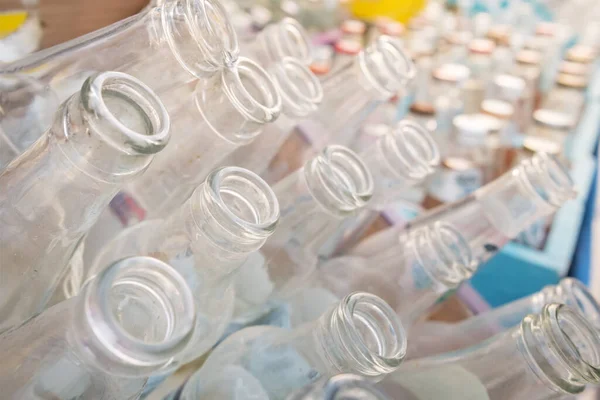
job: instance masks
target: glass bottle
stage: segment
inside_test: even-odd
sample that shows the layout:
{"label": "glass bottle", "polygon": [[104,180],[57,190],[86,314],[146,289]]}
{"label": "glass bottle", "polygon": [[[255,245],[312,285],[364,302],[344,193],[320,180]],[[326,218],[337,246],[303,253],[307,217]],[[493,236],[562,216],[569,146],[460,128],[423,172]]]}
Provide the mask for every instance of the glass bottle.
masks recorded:
{"label": "glass bottle", "polygon": [[531,50],[522,50],[515,55],[514,75],[515,75],[524,79],[526,83],[527,97],[532,98],[533,110],[537,109],[541,101],[541,90],[540,85],[542,56],[539,52]]}
{"label": "glass bottle", "polygon": [[533,114],[533,124],[527,132],[527,134],[552,141],[558,145],[562,153],[564,151],[571,132],[577,121],[573,119],[573,116],[561,110],[545,109],[538,109]]}
{"label": "glass bottle", "polygon": [[550,285],[535,293],[453,324],[437,322],[425,322],[416,326],[415,330],[410,332],[412,338],[409,353],[410,358],[418,358],[460,349],[476,344],[496,334],[518,325],[527,315],[540,313],[546,304],[559,303],[567,305],[574,311],[579,313],[589,321],[600,332],[600,306],[586,287],[578,280],[571,278],[564,278],[556,285]]}
{"label": "glass bottle", "polygon": [[11,162],[0,175],[0,252],[3,256],[0,268],[3,277],[0,288],[0,332],[19,324],[42,310],[66,269],[69,260],[78,244],[119,189],[146,169],[156,153],[164,148],[169,138],[169,118],[161,102],[151,90],[138,80],[119,72],[107,72],[92,76],[84,84],[80,91],[65,102],[56,114],[53,126],[23,154]]}
{"label": "glass bottle", "polygon": [[172,370],[189,342],[194,328],[195,312],[192,294],[181,275],[161,261],[147,257],[134,257],[121,260],[109,266],[87,285],[80,295],[46,310],[20,327],[0,335],[0,351],[3,361],[0,371],[0,381],[5,399],[69,399],[96,400],[137,399],[149,375],[161,371]]}
{"label": "glass bottle", "polygon": [[503,73],[495,76],[487,90],[486,99],[491,99],[503,101],[508,103],[512,106],[513,110],[512,116],[510,117],[519,133],[525,132],[530,125],[533,111],[533,102],[532,93],[527,90],[527,82],[521,77],[515,75]]}
{"label": "glass bottle", "polygon": [[[358,156],[348,148],[333,145],[327,147],[302,168],[281,181],[273,187],[279,201],[281,212],[281,218],[277,233],[269,238],[258,255],[244,265],[237,286],[255,286],[254,290],[238,290],[236,316],[242,319],[249,315],[260,312],[265,306],[267,301],[285,298],[304,285],[317,266],[319,250],[339,228],[346,218],[354,215],[365,207],[373,195],[373,179],[368,169]],[[263,296],[257,296],[258,288],[268,288],[271,290]]]}
{"label": "glass bottle", "polygon": [[493,72],[493,60],[492,56],[495,50],[495,43],[488,39],[475,39],[470,42],[468,47],[469,51],[469,55],[467,58],[467,65],[470,70],[470,75],[463,88],[464,103],[464,112],[469,114],[478,112],[482,101],[484,100],[486,84],[489,80]]}
{"label": "glass bottle", "polygon": [[348,296],[336,304],[316,321],[291,330],[269,326],[259,326],[243,329],[230,336],[213,351],[200,369],[186,382],[180,393],[179,400],[189,400],[213,398],[226,399],[236,399],[260,388],[264,397],[272,400],[285,399],[287,395],[319,378],[326,378],[342,373],[351,373],[366,377],[373,381],[381,380],[399,366],[406,350],[406,339],[401,322],[386,303],[374,295],[358,292]]}
{"label": "glass bottle", "polygon": [[0,169],[24,151],[44,133],[51,124],[56,110],[59,106],[56,94],[51,89],[34,79],[26,75],[12,74],[1,74],[0,79]]}
{"label": "glass bottle", "polygon": [[600,381],[600,374],[597,366],[600,361],[600,340],[596,329],[585,318],[565,305],[553,303],[546,305],[540,313],[526,316],[518,326],[497,335],[473,347],[440,355],[407,361],[397,370],[399,374],[426,371],[431,368],[448,366],[457,367],[477,376],[486,387],[491,400],[530,400],[563,398],[581,393],[587,385],[598,385]]}
{"label": "glass bottle", "polygon": [[435,223],[415,230],[405,235],[396,236],[396,242],[372,256],[345,256],[333,258],[320,264],[316,274],[316,286],[324,288],[339,298],[357,290],[368,291],[382,298],[392,307],[402,320],[405,326],[409,327],[426,314],[442,295],[471,277],[479,265],[473,257],[467,241],[452,225],[444,223]]}
{"label": "glass bottle", "polygon": [[570,116],[574,122],[574,124],[578,121],[583,110],[586,96],[585,91],[588,84],[588,79],[584,76],[561,73],[557,75],[555,88],[551,89],[542,102],[539,108],[560,112]]}
{"label": "glass bottle", "polygon": [[264,67],[268,67],[274,63],[281,62],[284,58],[289,57],[296,59],[304,66],[309,66],[312,61],[312,45],[307,32],[299,22],[292,18],[287,17],[279,21],[269,25],[263,30],[257,34],[253,41],[242,50]]}
{"label": "glass bottle", "polygon": [[220,163],[224,165],[234,165],[246,168],[264,177],[269,181],[277,181],[280,171],[267,169],[272,161],[284,171],[295,170],[301,166],[290,167],[290,159],[297,149],[282,147],[285,142],[288,146],[296,142],[291,141],[286,142],[289,136],[294,133],[294,129],[299,121],[309,116],[318,109],[323,98],[323,89],[318,77],[299,60],[292,58],[286,58],[282,61],[275,64],[269,69],[282,100],[281,114],[277,120],[264,126],[260,135],[250,143],[240,147]]}
{"label": "glass bottle", "polygon": [[[479,264],[492,257],[507,243],[530,225],[543,218],[551,215],[567,201],[575,196],[574,185],[568,171],[559,159],[546,153],[538,153],[530,159],[526,159],[500,177],[477,190],[461,200],[431,209],[413,220],[404,229],[413,229],[439,221],[445,221],[455,225],[469,243],[473,256]],[[366,256],[377,253],[390,246],[400,232],[399,228],[393,227],[364,240],[351,250],[352,254]]]}
{"label": "glass bottle", "polygon": [[361,376],[350,374],[341,374],[328,378],[322,378],[306,386],[287,397],[286,400],[341,400],[345,399],[360,400],[392,400],[377,388],[374,383]]}
{"label": "glass bottle", "polygon": [[54,89],[61,101],[75,92],[84,80],[96,71],[115,70],[131,74],[159,92],[174,85],[209,76],[235,60],[239,51],[236,34],[228,19],[226,12],[217,0],[177,0],[164,3],[159,6],[146,8],[140,13],[101,29],[59,45],[38,52],[13,63],[0,66],[0,74],[16,72],[29,75]]}
{"label": "glass bottle", "polygon": [[200,356],[218,341],[224,331],[233,311],[235,274],[251,252],[258,250],[273,232],[280,216],[277,199],[269,186],[253,172],[237,167],[228,167],[214,170],[202,185],[196,189],[190,199],[168,218],[144,221],[123,231],[104,247],[95,260],[89,275],[93,276],[106,264],[130,255],[145,255],[155,257],[168,263],[182,275],[193,292],[197,311],[196,328],[185,355],[185,361],[190,361]]}

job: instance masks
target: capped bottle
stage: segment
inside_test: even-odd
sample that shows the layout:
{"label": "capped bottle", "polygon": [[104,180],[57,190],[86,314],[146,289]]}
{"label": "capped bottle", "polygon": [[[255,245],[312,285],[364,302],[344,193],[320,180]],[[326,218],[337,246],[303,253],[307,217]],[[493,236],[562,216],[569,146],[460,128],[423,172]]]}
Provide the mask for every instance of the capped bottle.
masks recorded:
{"label": "capped bottle", "polygon": [[0,369],[0,379],[4,399],[83,399],[96,400],[137,399],[149,375],[174,369],[182,353],[190,341],[195,325],[195,312],[192,294],[182,276],[164,262],[148,257],[134,257],[121,260],[107,267],[88,283],[81,294],[46,310],[20,327],[0,336],[0,352],[4,361]]}
{"label": "capped bottle", "polygon": [[490,400],[521,400],[566,398],[580,393],[589,385],[598,385],[600,381],[598,362],[600,358],[600,338],[595,327],[582,316],[565,305],[553,303],[545,306],[540,313],[527,315],[519,325],[478,344],[465,349],[434,356],[407,361],[397,370],[399,374],[408,374],[428,371],[433,368],[448,367],[460,368],[477,377],[486,386]]}
{"label": "capped bottle", "polygon": [[437,322],[425,322],[416,326],[411,332],[414,336],[409,353],[410,358],[415,358],[432,355],[463,348],[476,344],[497,334],[519,324],[523,318],[530,314],[540,313],[546,304],[559,303],[567,305],[574,311],[580,313],[600,332],[600,306],[585,285],[573,278],[564,278],[556,285],[550,285],[535,293],[493,309],[481,313],[454,324]]}
{"label": "capped bottle", "polygon": [[0,269],[3,278],[0,284],[0,332],[19,324],[42,310],[61,278],[76,247],[120,188],[146,170],[155,155],[165,147],[169,138],[169,120],[166,110],[158,98],[146,85],[128,75],[116,72],[106,72],[89,77],[79,92],[65,102],[56,114],[53,126],[24,153],[10,163],[0,175],[0,225],[0,252],[3,256]]}
{"label": "capped bottle", "polygon": [[[265,307],[268,300],[285,298],[307,282],[317,265],[319,249],[339,227],[347,217],[354,215],[366,206],[373,194],[373,179],[367,167],[355,153],[342,146],[328,146],[302,168],[281,181],[273,187],[279,201],[281,212],[281,219],[276,235],[271,236],[260,251],[242,267],[237,284],[237,303],[236,317],[246,318]],[[265,295],[258,296],[259,288],[270,289]]]}
{"label": "capped bottle", "polygon": [[406,337],[401,323],[390,307],[382,300],[374,295],[358,292],[345,297],[317,320],[292,330],[268,326],[258,326],[244,329],[235,333],[224,341],[213,351],[200,369],[185,383],[178,398],[184,400],[216,398],[223,399],[236,399],[252,390],[271,400],[285,399],[288,395],[319,378],[328,378],[341,373],[351,373],[366,377],[374,381],[380,380],[400,366],[406,350]]}
{"label": "capped bottle", "polygon": [[508,172],[459,201],[434,208],[412,220],[407,228],[391,228],[366,239],[350,252],[359,255],[375,254],[388,247],[390,241],[394,241],[401,229],[412,229],[438,221],[447,221],[456,226],[469,243],[475,259],[481,264],[495,255],[500,249],[521,232],[540,219],[553,215],[562,205],[576,195],[573,182],[564,164],[557,157],[544,153],[537,153],[533,157],[524,160]]}
{"label": "capped bottle", "polygon": [[190,361],[200,356],[216,343],[223,333],[232,315],[235,295],[234,290],[235,275],[250,253],[259,249],[274,231],[279,217],[279,208],[277,198],[269,186],[253,172],[236,167],[225,167],[213,171],[186,202],[168,218],[144,221],[123,231],[104,247],[97,257],[90,272],[92,277],[106,264],[130,255],[143,255],[155,257],[168,263],[183,276],[193,293],[197,312],[196,328],[184,357],[184,361]]}

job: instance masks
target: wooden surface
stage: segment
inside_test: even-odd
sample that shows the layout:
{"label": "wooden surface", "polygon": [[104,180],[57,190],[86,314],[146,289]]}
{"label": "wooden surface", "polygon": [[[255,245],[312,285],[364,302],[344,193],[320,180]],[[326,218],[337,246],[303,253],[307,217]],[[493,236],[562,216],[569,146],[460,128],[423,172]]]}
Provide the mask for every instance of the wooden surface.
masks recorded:
{"label": "wooden surface", "polygon": [[[82,0],[39,0],[38,9],[44,33],[41,45],[43,49],[49,47],[103,27],[134,14],[141,10],[148,2],[148,0],[114,0],[104,1]],[[0,11],[19,9],[25,8],[20,0],[0,0]]]}

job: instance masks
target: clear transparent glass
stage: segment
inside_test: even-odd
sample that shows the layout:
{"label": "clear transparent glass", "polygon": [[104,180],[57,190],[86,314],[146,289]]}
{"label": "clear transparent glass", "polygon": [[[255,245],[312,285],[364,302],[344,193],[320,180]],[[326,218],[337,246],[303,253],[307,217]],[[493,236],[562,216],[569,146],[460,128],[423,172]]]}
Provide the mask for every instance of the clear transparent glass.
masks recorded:
{"label": "clear transparent glass", "polygon": [[391,400],[384,393],[377,389],[374,383],[361,376],[349,374],[341,374],[330,378],[326,377],[320,379],[289,395],[285,400],[350,400]]}
{"label": "clear transparent glass", "polygon": [[35,79],[25,75],[13,74],[1,74],[0,79],[0,170],[24,151],[44,133],[51,124],[56,110],[59,105],[56,94],[47,86]]}
{"label": "clear transparent glass", "polygon": [[84,84],[80,91],[64,103],[56,114],[53,126],[23,154],[11,162],[0,175],[0,251],[2,255],[0,291],[0,332],[18,324],[42,310],[66,269],[74,250],[112,198],[124,184],[142,173],[152,160],[154,155],[165,147],[169,138],[169,120],[166,110],[156,95],[140,81],[122,73],[108,72],[92,76]]}
{"label": "clear transparent glass", "polygon": [[575,126],[580,117],[584,107],[586,96],[585,92],[588,85],[588,78],[584,76],[580,76],[562,73],[558,75],[554,86],[547,94],[541,103],[540,108],[562,113],[571,118],[573,127]]}
{"label": "clear transparent glass", "polygon": [[255,60],[264,67],[268,67],[283,60],[288,57],[296,59],[304,66],[309,66],[312,61],[312,45],[308,33],[300,23],[294,19],[290,18],[285,18],[280,21],[268,25],[267,27],[257,34],[254,40],[244,46],[242,52]]}
{"label": "clear transparent glass", "polygon": [[286,178],[273,187],[279,201],[281,212],[281,218],[277,233],[269,238],[258,255],[243,266],[245,281],[240,283],[248,285],[250,281],[255,288],[270,287],[271,293],[257,299],[252,290],[245,290],[246,296],[238,291],[236,315],[242,318],[255,312],[265,306],[265,297],[269,299],[287,297],[305,283],[317,266],[319,249],[339,227],[347,217],[351,216],[365,207],[373,194],[373,179],[367,168],[357,155],[347,148],[340,146],[329,146],[295,173]]}
{"label": "clear transparent glass", "polygon": [[576,192],[568,171],[561,161],[554,156],[544,153],[538,153],[531,158],[525,160],[508,172],[459,201],[434,208],[417,217],[406,227],[393,227],[369,237],[352,249],[351,253],[361,255],[377,254],[382,249],[387,248],[401,229],[413,229],[439,221],[446,221],[457,227],[469,243],[475,259],[480,263],[484,262],[495,255],[503,246],[525,229],[540,219],[551,215],[567,201],[575,197]]}
{"label": "clear transparent glass", "polygon": [[397,374],[424,372],[436,367],[451,366],[465,370],[474,375],[486,386],[490,400],[533,400],[564,397],[581,393],[587,385],[598,385],[600,381],[600,339],[596,329],[582,316],[565,305],[553,303],[545,306],[540,313],[526,316],[520,325],[467,349],[424,358],[407,361],[397,370]]}
{"label": "clear transparent glass", "polygon": [[211,75],[237,58],[238,52],[237,38],[224,10],[217,0],[176,0],[165,2],[158,7],[146,8],[134,16],[70,41],[33,54],[18,61],[0,67],[0,74],[8,72],[26,74],[53,88],[61,101],[76,91],[84,80],[96,71],[115,70],[131,74],[159,92],[172,86]]}
{"label": "clear transparent glass", "polygon": [[206,180],[182,206],[167,219],[146,220],[123,231],[104,247],[97,257],[90,272],[92,277],[106,264],[130,255],[145,255],[155,257],[168,263],[182,275],[193,292],[197,311],[196,328],[189,347],[186,351],[185,361],[190,361],[200,356],[214,345],[222,335],[232,315],[235,295],[233,286],[237,269],[242,265],[250,253],[259,249],[274,231],[279,219],[279,208],[276,196],[269,186],[253,172],[236,167],[226,167],[212,172]]}
{"label": "clear transparent glass", "polygon": [[351,373],[367,377],[375,381],[383,378],[399,366],[406,352],[406,337],[401,323],[393,311],[384,301],[373,295],[364,293],[353,293],[335,305],[318,320],[292,330],[266,326],[251,327],[237,332],[220,344],[210,355],[201,368],[187,382],[181,392],[180,399],[185,400],[210,398],[227,399],[249,398],[243,395],[258,387],[269,400],[285,399],[290,393],[321,377],[329,377],[342,373]]}
{"label": "clear transparent glass", "polygon": [[395,244],[375,255],[369,257],[351,256],[336,257],[320,264],[314,278],[317,286],[323,287],[338,297],[359,290],[366,290],[382,298],[392,306],[405,325],[409,326],[426,314],[442,295],[471,277],[479,265],[472,257],[469,245],[458,231],[447,223],[435,223],[430,226],[426,226],[398,238]]}
{"label": "clear transparent glass", "polygon": [[323,98],[323,89],[319,80],[301,61],[291,58],[287,58],[282,61],[271,66],[269,70],[273,78],[282,100],[281,114],[277,120],[264,126],[260,135],[251,142],[239,148],[223,161],[220,165],[234,165],[246,168],[262,176],[267,175],[267,169],[272,160],[280,153],[279,157],[286,158],[295,156],[284,150],[280,151],[283,145],[291,134],[298,121],[308,117],[318,109]]}
{"label": "clear transparent glass", "polygon": [[171,267],[156,259],[145,257],[134,257],[121,260],[109,266],[87,285],[80,295],[46,310],[20,327],[0,336],[0,354],[3,360],[0,370],[0,380],[4,398],[10,399],[109,400],[137,399],[149,374],[172,369],[188,344],[194,327],[195,312],[192,294],[182,277]]}
{"label": "clear transparent glass", "polygon": [[412,339],[409,354],[409,358],[416,358],[464,348],[475,344],[496,334],[519,324],[523,318],[530,314],[540,313],[546,304],[555,303],[565,304],[586,318],[600,332],[600,306],[586,287],[578,280],[571,278],[565,278],[560,281],[558,285],[550,285],[531,295],[471,317],[455,324],[436,322],[425,322],[416,326],[414,331],[410,331]]}

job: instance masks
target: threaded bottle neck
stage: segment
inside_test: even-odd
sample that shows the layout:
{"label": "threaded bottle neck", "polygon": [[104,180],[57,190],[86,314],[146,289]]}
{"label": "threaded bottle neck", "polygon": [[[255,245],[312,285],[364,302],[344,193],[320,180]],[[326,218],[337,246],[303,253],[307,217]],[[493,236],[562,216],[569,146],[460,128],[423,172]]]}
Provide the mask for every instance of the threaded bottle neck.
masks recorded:
{"label": "threaded bottle neck", "polygon": [[298,60],[291,58],[287,58],[282,61],[272,66],[270,70],[282,99],[282,113],[292,118],[298,118],[305,117],[316,110],[319,106],[323,98],[323,88],[318,78],[305,66]]}
{"label": "threaded bottle neck", "polygon": [[577,312],[564,305],[555,303],[546,305],[540,314],[526,316],[520,326],[517,342],[520,351],[531,369],[541,381],[550,388],[559,393],[576,394],[584,390],[587,384],[597,385],[600,381],[600,337],[593,325]]}
{"label": "threaded bottle neck", "polygon": [[[218,0],[179,0],[171,2],[166,2],[161,5],[160,17],[166,40],[178,62],[190,73],[196,78],[205,78],[214,74],[224,68],[234,64],[239,55],[238,40],[234,29],[230,22],[226,11]],[[185,21],[184,25],[180,21]]]}
{"label": "threaded bottle neck", "polygon": [[312,61],[312,45],[308,34],[302,25],[294,19],[290,18],[285,18],[277,23],[268,25],[256,38],[257,44],[261,49],[257,49],[263,56],[265,65],[279,62],[286,58],[293,58],[305,66],[309,66]]}
{"label": "threaded bottle neck", "polygon": [[318,203],[330,213],[339,217],[343,217],[353,213],[366,205],[373,195],[373,179],[368,169],[356,153],[343,146],[332,145],[327,147],[318,155],[307,163],[304,168],[304,176],[311,193]]}
{"label": "threaded bottle neck", "polygon": [[373,378],[380,378],[394,371],[401,363],[406,353],[406,334],[402,325],[393,309],[379,297],[367,293],[357,292],[347,296],[329,312],[324,314],[317,322],[317,328],[314,333],[318,346],[329,366],[331,374],[350,373]]}
{"label": "threaded bottle neck", "polygon": [[112,375],[134,377],[145,376],[175,367],[191,338],[195,324],[195,311],[192,293],[183,278],[172,268],[159,260],[148,257],[132,257],[118,261],[105,269],[86,285],[73,314],[73,321],[68,338],[83,360]]}

